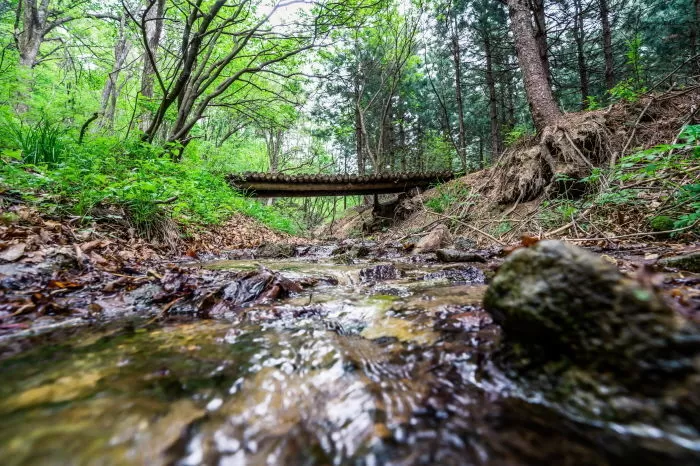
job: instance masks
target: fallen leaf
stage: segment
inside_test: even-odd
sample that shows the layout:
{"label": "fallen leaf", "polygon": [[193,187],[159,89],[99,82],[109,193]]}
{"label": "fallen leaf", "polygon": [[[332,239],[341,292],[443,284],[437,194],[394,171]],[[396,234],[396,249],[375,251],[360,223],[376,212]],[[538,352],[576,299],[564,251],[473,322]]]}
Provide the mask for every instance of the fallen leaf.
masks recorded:
{"label": "fallen leaf", "polygon": [[18,243],[7,248],[0,253],[0,260],[8,262],[13,262],[17,260],[23,256],[25,252],[26,247],[26,243]]}
{"label": "fallen leaf", "polygon": [[540,241],[539,237],[524,235],[521,238],[522,245],[525,247],[530,247],[536,244]]}
{"label": "fallen leaf", "polygon": [[49,288],[58,289],[71,289],[80,288],[84,285],[79,284],[79,283],[59,281],[60,280],[51,280],[47,283]]}
{"label": "fallen leaf", "polygon": [[93,251],[90,255],[90,258],[93,263],[100,265],[107,265],[110,263],[106,259],[97,253]]}

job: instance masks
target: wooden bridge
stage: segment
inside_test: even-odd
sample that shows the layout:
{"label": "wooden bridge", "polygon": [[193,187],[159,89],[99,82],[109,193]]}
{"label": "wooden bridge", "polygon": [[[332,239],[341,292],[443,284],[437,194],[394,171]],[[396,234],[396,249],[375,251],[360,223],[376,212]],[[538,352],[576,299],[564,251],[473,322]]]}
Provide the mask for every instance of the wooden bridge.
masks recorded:
{"label": "wooden bridge", "polygon": [[295,197],[340,196],[380,194],[400,193],[408,191],[414,188],[427,188],[439,183],[448,181],[454,178],[454,174],[450,172],[426,172],[424,173],[389,173],[373,175],[290,175],[267,173],[254,173],[232,174],[227,177],[229,183],[235,188],[253,197]]}

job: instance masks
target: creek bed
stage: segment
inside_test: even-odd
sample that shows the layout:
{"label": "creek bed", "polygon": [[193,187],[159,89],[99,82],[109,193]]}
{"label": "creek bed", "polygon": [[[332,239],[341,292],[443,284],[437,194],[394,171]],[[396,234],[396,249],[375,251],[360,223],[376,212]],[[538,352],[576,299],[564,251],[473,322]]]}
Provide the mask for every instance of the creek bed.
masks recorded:
{"label": "creek bed", "polygon": [[[113,324],[100,328],[84,328],[58,343],[50,339],[43,345],[0,361],[0,456],[3,465],[249,465],[508,464],[660,464],[672,460],[677,464],[698,464],[697,444],[684,444],[648,426],[635,428],[573,418],[516,385],[492,366],[490,358],[501,332],[480,305],[485,288],[482,272],[474,267],[415,264],[404,261],[349,265],[293,259],[262,261],[265,265],[291,279],[318,278],[318,285],[272,304],[256,305],[212,319],[173,319],[160,325]],[[229,261],[206,264],[211,269],[248,270],[259,266],[261,261]]]}

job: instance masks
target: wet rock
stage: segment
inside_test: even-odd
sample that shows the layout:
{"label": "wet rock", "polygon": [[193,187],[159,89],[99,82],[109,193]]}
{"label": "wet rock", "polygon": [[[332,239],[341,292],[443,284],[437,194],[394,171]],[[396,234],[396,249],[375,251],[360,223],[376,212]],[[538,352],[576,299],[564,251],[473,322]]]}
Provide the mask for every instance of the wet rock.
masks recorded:
{"label": "wet rock", "polygon": [[266,243],[259,247],[257,251],[257,257],[274,258],[283,258],[294,257],[296,252],[296,248],[294,245],[285,243]]}
{"label": "wet rock", "polygon": [[680,319],[654,291],[623,275],[611,264],[585,250],[557,241],[542,241],[532,248],[518,249],[505,261],[494,278],[485,296],[485,306],[504,330],[507,341],[518,344],[530,359],[565,360],[584,367],[614,373],[629,380],[653,373],[681,373],[692,369],[693,357],[700,353],[700,334],[695,326]]}
{"label": "wet rock", "polygon": [[431,232],[416,243],[413,253],[417,254],[435,251],[440,248],[451,242],[451,236],[448,228],[444,225],[440,224],[434,228]]}
{"label": "wet rock", "polygon": [[392,264],[387,265],[380,265],[360,270],[360,277],[363,282],[383,281],[397,279],[402,277],[403,273]]}
{"label": "wet rock", "polygon": [[477,242],[469,238],[462,236],[458,237],[454,238],[454,247],[461,250],[468,250],[473,249],[477,247]]}
{"label": "wet rock", "polygon": [[659,264],[665,267],[687,271],[691,272],[700,273],[700,251],[671,257],[659,259]]}
{"label": "wet rock", "polygon": [[369,245],[363,244],[344,244],[335,249],[332,254],[334,257],[334,261],[338,263],[352,263],[356,259],[366,258],[372,251]]}
{"label": "wet rock", "polygon": [[458,262],[478,262],[485,263],[487,259],[481,255],[477,253],[465,251],[454,249],[439,249],[435,252],[439,261],[447,263]]}
{"label": "wet rock", "polygon": [[481,270],[475,267],[466,267],[464,268],[443,270],[426,274],[420,279],[425,280],[434,280],[445,279],[456,284],[483,284],[485,281],[485,275]]}
{"label": "wet rock", "polygon": [[19,259],[24,256],[27,245],[23,243],[20,243],[9,246],[0,252],[0,261],[13,262]]}

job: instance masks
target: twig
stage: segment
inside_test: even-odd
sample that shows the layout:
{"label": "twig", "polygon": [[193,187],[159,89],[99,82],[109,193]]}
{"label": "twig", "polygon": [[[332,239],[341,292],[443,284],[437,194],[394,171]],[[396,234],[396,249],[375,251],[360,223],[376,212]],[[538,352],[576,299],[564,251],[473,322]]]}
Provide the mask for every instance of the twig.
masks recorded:
{"label": "twig", "polygon": [[691,57],[679,65],[673,70],[655,84],[648,92],[652,92],[660,85],[676,73],[680,69],[687,64],[692,62],[700,58],[700,53]]}
{"label": "twig", "polygon": [[504,247],[506,244],[498,239],[474,226],[460,220],[454,217],[446,216],[433,212],[433,214],[444,218],[444,219],[454,221],[482,235],[496,243]]}
{"label": "twig", "polygon": [[165,200],[157,200],[153,202],[153,203],[157,205],[170,204],[176,201],[179,197],[180,196],[173,196]]}
{"label": "twig", "polygon": [[[638,117],[634,125],[633,124],[633,129],[631,134],[623,148],[620,153],[624,156],[629,146],[634,138],[636,134],[637,128],[647,111],[651,104],[656,100],[652,97]],[[610,167],[613,168],[616,162],[616,157],[617,153],[613,153],[613,157],[611,159]]]}
{"label": "twig", "polygon": [[179,297],[175,299],[164,305],[160,313],[156,316],[147,322],[145,326],[148,326],[152,324],[156,321],[161,319],[168,314],[170,310],[174,305],[183,300],[183,297]]}
{"label": "twig", "polygon": [[568,131],[562,129],[563,132],[566,138],[571,145],[584,163],[589,166],[589,168],[593,169],[594,167],[593,165],[585,156],[579,149],[573,141],[568,133]]}
{"label": "twig", "polygon": [[[573,221],[555,230],[551,231],[545,232],[542,237],[545,238],[562,233],[566,231],[576,224],[575,219],[571,220]],[[580,214],[575,217],[582,217],[588,214],[592,210],[592,206]]]}
{"label": "twig", "polygon": [[608,237],[594,238],[588,238],[566,239],[566,241],[573,241],[577,242],[582,241],[582,242],[589,241],[606,241],[614,239],[619,239],[635,237],[646,236],[654,236],[659,235],[670,234],[685,231],[693,228],[700,223],[700,220],[696,220],[693,224],[685,227],[672,230],[663,231],[659,232],[643,232],[631,234],[612,236]]}

